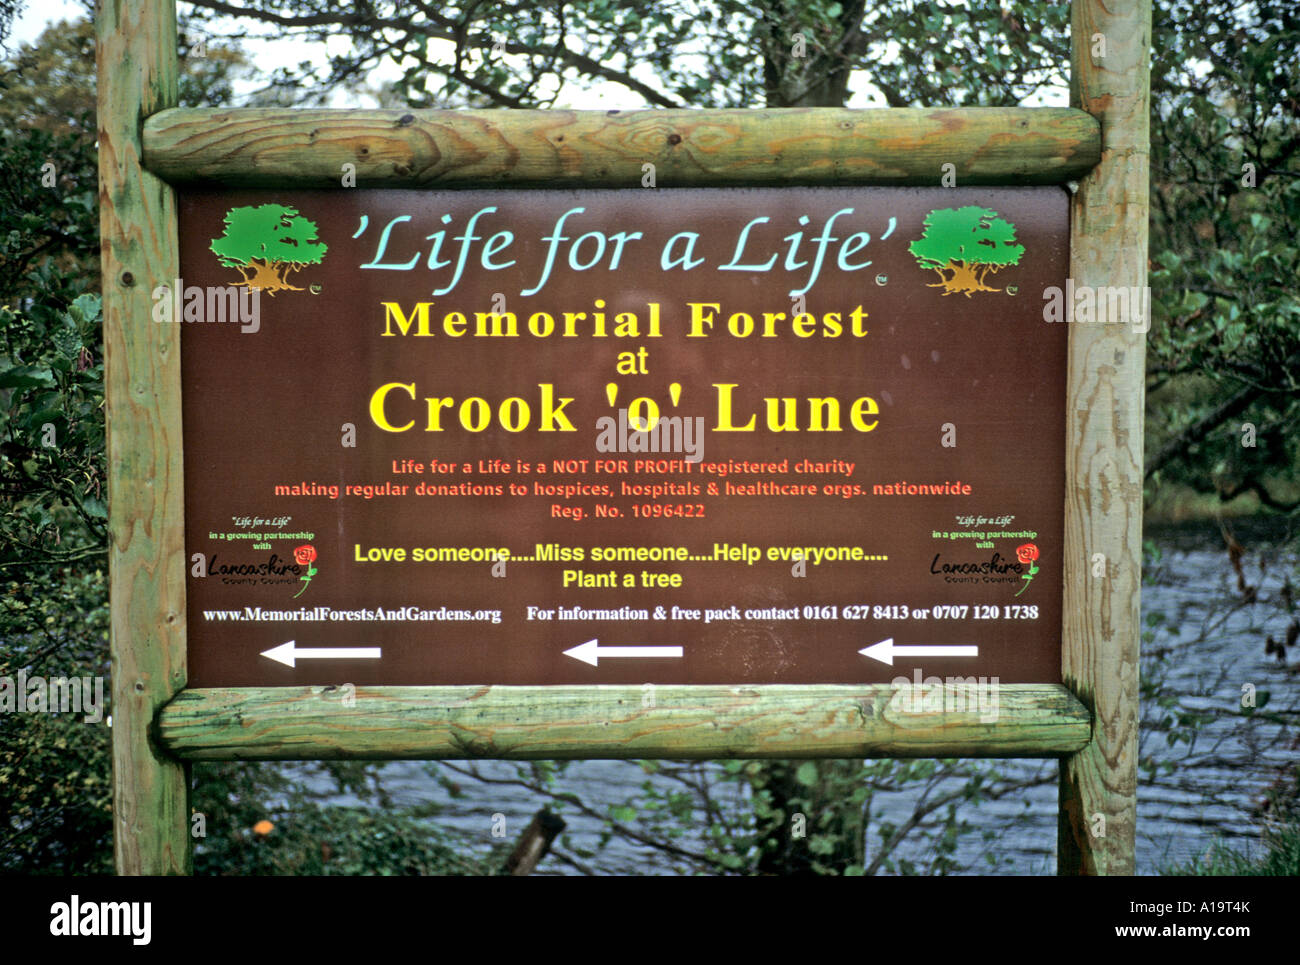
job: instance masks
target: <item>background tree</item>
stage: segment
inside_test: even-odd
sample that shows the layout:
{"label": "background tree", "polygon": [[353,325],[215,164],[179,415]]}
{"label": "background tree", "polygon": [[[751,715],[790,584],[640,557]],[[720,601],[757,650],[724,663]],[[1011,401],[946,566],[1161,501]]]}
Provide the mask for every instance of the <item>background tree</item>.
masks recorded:
{"label": "background tree", "polygon": [[[109,693],[103,356],[98,286],[99,271],[93,31],[88,21],[54,23],[34,44],[21,46],[0,61],[0,676],[99,677]],[[82,715],[0,713],[0,872],[55,873],[108,873],[112,871],[110,741],[106,723],[85,723]],[[180,85],[193,104],[216,106],[228,93],[230,72],[240,64],[237,49],[187,62]],[[228,794],[251,790],[254,784],[228,783]]]}
{"label": "background tree", "polygon": [[20,12],[23,5],[22,0],[0,0],[0,44],[4,43],[8,38],[12,28],[13,21]]}
{"label": "background tree", "polygon": [[258,22],[280,36],[319,46],[331,40],[330,56],[275,70],[270,79],[281,103],[319,103],[381,64],[396,65],[402,73],[388,93],[409,107],[487,106],[544,108],[562,103],[567,87],[602,84],[616,107],[687,107],[842,106],[851,84],[868,88],[877,102],[890,106],[1013,105],[1066,80],[1068,10],[1065,5],[1040,2],[1017,4],[1014,14],[993,3],[966,5],[905,0],[866,7],[865,3],[710,0],[671,0],[651,6],[632,0],[536,3],[519,0],[434,4],[381,0],[340,8],[301,0],[193,0],[194,17],[217,43],[244,35],[249,22]]}
{"label": "background tree", "polygon": [[1300,504],[1300,487],[1296,486],[1300,415],[1300,260],[1294,230],[1300,207],[1300,10],[1291,2],[1201,3],[1165,3],[1152,40],[1158,58],[1153,72],[1152,275],[1154,328],[1149,341],[1147,477],[1154,493],[1176,487],[1214,493],[1225,502],[1251,492],[1243,501],[1288,512]]}

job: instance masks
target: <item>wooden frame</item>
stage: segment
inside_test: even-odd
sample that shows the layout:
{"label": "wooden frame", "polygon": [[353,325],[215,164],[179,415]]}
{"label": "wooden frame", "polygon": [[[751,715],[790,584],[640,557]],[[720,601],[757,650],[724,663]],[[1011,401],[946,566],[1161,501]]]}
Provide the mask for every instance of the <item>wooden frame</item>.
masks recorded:
{"label": "wooden frame", "polygon": [[1082,177],[1100,160],[1100,126],[1093,116],[1074,108],[881,109],[816,109],[581,111],[549,110],[448,111],[219,109],[170,109],[147,118],[143,133],[144,161],[150,171],[174,183],[337,189],[344,163],[354,164],[357,187],[599,187],[640,185],[644,163],[654,163],[660,188],[741,185],[935,185],[946,163],[959,184],[1051,184]]}
{"label": "wooden frame", "polygon": [[[1067,406],[1063,679],[1094,714],[1093,738],[1083,750],[1062,761],[1057,871],[1072,874],[1134,874],[1135,866],[1141,575],[1141,526],[1144,448],[1145,328],[1110,324],[1072,326],[1069,348]],[[1077,286],[1147,288],[1151,0],[1104,3],[1099,0],[1076,0],[1072,5],[1072,103],[1099,118],[1103,130],[1102,161],[1081,183],[1071,211],[1071,275]]]}
{"label": "wooden frame", "polygon": [[[655,162],[660,186],[791,184],[934,184],[947,163],[961,184],[1042,184],[1084,179],[1072,206],[1071,273],[1078,285],[1146,286],[1148,0],[1122,0],[1109,11],[1097,0],[1075,0],[1073,36],[1108,45],[1100,59],[1076,39],[1073,52],[1074,108],[1060,109],[452,112],[177,109],[174,0],[105,0],[99,15],[101,203],[109,440],[116,859],[119,873],[185,873],[189,867],[186,761],[214,759],[1056,756],[1062,759],[1060,869],[1064,873],[1132,873],[1134,848],[1142,436],[1143,336],[1121,326],[1072,326],[1070,333],[1063,665],[1067,685],[1003,686],[998,721],[983,723],[972,713],[894,714],[888,685],[833,686],[658,687],[653,707],[643,707],[640,687],[360,687],[347,708],[330,688],[185,690],[185,597],[178,327],[150,324],[149,292],[179,274],[173,183],[336,187],[342,163],[355,163],[358,186],[593,186],[640,183],[643,162]],[[1092,576],[1100,552],[1106,576]]]}
{"label": "wooden frame", "polygon": [[162,753],[149,736],[156,711],[185,685],[186,677],[186,626],[179,346],[178,327],[151,324],[151,293],[158,280],[178,275],[177,215],[173,188],[141,167],[139,129],[145,117],[176,104],[177,91],[174,0],[101,2],[96,19],[97,36],[100,220],[106,386],[114,785],[113,815],[116,868],[120,874],[186,873],[191,867],[187,769]]}
{"label": "wooden frame", "polygon": [[655,686],[654,707],[646,707],[642,687],[600,685],[557,687],[356,687],[354,705],[343,708],[337,689],[320,687],[184,690],[165,708],[158,721],[158,741],[183,759],[552,759],[845,757],[1046,757],[1079,751],[1089,743],[1092,716],[1064,686],[1041,684],[999,687],[997,721],[982,722],[972,701],[955,686],[951,706],[971,708],[961,712],[902,712],[892,705],[893,685]]}

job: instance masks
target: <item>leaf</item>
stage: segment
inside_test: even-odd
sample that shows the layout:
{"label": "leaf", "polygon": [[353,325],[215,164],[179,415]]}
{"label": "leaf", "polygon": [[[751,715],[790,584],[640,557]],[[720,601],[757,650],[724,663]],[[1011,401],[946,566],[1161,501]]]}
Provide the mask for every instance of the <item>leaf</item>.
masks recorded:
{"label": "leaf", "polygon": [[69,314],[75,322],[92,324],[98,321],[102,308],[102,301],[100,296],[91,294],[82,294],[75,299],[69,309]]}
{"label": "leaf", "polygon": [[809,760],[802,763],[797,770],[796,775],[796,779],[800,784],[811,787],[818,782],[818,770],[816,762]]}
{"label": "leaf", "polygon": [[812,853],[822,855],[830,855],[835,851],[836,845],[836,839],[829,835],[817,834],[810,837],[808,843],[809,849]]}
{"label": "leaf", "polygon": [[45,423],[53,423],[57,428],[63,420],[63,415],[60,410],[51,408],[43,408],[35,411],[29,416],[26,422],[27,428],[31,431],[40,432]]}
{"label": "leaf", "polygon": [[50,337],[58,353],[66,359],[72,359],[80,352],[83,343],[74,323],[66,315],[61,324],[56,325],[50,333]]}
{"label": "leaf", "polygon": [[0,373],[0,388],[54,387],[55,383],[53,376],[48,366],[16,366],[8,370]]}

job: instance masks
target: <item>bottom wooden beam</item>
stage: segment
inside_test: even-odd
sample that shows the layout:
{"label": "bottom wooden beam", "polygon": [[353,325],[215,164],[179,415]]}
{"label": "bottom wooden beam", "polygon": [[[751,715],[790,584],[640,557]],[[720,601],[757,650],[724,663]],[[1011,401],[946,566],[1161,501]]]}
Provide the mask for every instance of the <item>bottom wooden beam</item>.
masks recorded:
{"label": "bottom wooden beam", "polygon": [[318,687],[184,690],[162,709],[156,722],[157,740],[166,750],[184,760],[265,759],[292,760],[365,759],[638,759],[958,757],[1051,757],[1075,753],[1089,742],[1092,724],[1090,712],[1064,686],[1047,684],[914,686],[868,685],[453,687]]}

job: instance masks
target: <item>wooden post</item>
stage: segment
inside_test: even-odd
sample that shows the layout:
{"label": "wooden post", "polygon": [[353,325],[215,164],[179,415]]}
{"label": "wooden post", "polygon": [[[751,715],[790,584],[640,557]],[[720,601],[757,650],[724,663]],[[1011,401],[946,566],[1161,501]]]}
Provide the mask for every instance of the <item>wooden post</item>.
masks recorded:
{"label": "wooden post", "polygon": [[[1128,321],[1071,325],[1068,369],[1063,654],[1063,680],[1093,713],[1093,734],[1088,746],[1061,761],[1058,871],[1062,874],[1134,874],[1135,864],[1143,469],[1144,358],[1150,299],[1142,298]],[[1072,104],[1098,117],[1102,128],[1101,163],[1083,179],[1072,206],[1070,274],[1076,286],[1146,292],[1148,247],[1150,0],[1074,0],[1072,7]]]}
{"label": "wooden post", "polygon": [[554,840],[565,828],[566,824],[562,818],[543,807],[537,812],[521,836],[504,866],[504,874],[512,876],[529,876],[540,861],[548,852]]}
{"label": "wooden post", "polygon": [[154,713],[186,683],[183,494],[180,389],[179,326],[151,321],[152,293],[156,285],[172,285],[178,273],[177,217],[172,188],[142,168],[140,134],[144,118],[177,102],[177,47],[174,0],[101,0],[96,19],[97,37],[100,216],[106,386],[109,501],[115,864],[119,874],[184,874],[191,869],[187,767],[163,754],[151,738]]}

